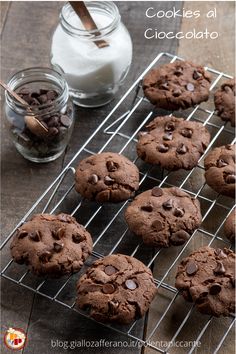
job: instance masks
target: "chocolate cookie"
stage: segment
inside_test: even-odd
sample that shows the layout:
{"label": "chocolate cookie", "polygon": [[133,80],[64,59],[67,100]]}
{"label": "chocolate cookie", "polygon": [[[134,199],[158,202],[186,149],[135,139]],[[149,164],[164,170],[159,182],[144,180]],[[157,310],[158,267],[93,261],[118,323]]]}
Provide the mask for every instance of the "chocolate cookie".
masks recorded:
{"label": "chocolate cookie", "polygon": [[182,118],[165,116],[163,117],[157,117],[146,126],[148,132],[140,132],[137,147],[137,152],[139,157],[148,163],[160,165],[167,170],[190,169],[197,165],[199,159],[204,152],[210,141],[210,135],[207,129],[202,125],[204,124],[194,121],[187,121]]}
{"label": "chocolate cookie", "polygon": [[231,122],[231,126],[235,126],[235,79],[231,79],[222,84],[220,88],[220,89],[217,90],[214,96],[215,107],[216,109],[217,115],[218,115],[225,121],[229,121]]}
{"label": "chocolate cookie", "polygon": [[191,197],[186,193],[177,187],[165,188],[154,187],[152,190],[147,190],[136,197],[126,210],[125,214],[125,218],[130,230],[134,232],[137,235],[142,237],[144,243],[151,246],[164,247],[168,247],[171,245],[182,245],[187,241],[192,233],[201,223],[201,217],[200,204],[198,200]]}
{"label": "chocolate cookie", "polygon": [[107,256],[94,262],[92,266],[87,270],[86,274],[81,277],[78,282],[77,287],[78,294],[77,303],[80,309],[88,309],[90,316],[98,321],[105,322],[115,322],[123,324],[127,324],[144,315],[148,308],[156,293],[156,288],[151,271],[140,261],[132,257],[120,254],[116,254]]}
{"label": "chocolate cookie", "polygon": [[235,243],[236,224],[235,214],[235,210],[233,210],[229,215],[226,220],[224,226],[224,233],[227,238],[233,243]]}
{"label": "chocolate cookie", "polygon": [[207,184],[213,189],[217,192],[231,197],[235,197],[235,184],[236,180],[235,171],[235,144],[233,145],[228,145],[214,148],[208,155],[205,159],[204,163],[205,169],[205,176]]}
{"label": "chocolate cookie", "polygon": [[235,254],[230,250],[225,248],[224,250],[211,248],[212,247],[202,247],[185,258],[179,265],[176,277],[176,286],[182,293],[182,294],[187,301],[193,301],[200,312],[206,314],[217,316],[227,316],[235,311]]}
{"label": "chocolate cookie", "polygon": [[14,236],[10,247],[12,256],[14,261],[20,264],[27,264],[31,271],[37,275],[47,275],[51,277],[58,277],[67,274],[78,272],[86,259],[92,251],[92,241],[91,236],[82,225],[78,224],[74,218],[66,214],[53,215],[47,214],[35,214],[32,219],[24,224],[19,228]]}
{"label": "chocolate cookie", "polygon": [[132,197],[139,186],[139,170],[132,162],[125,157],[119,154],[110,152],[106,152],[91,156],[81,161],[76,170],[75,179],[75,189],[84,197],[90,200],[95,200],[99,202],[120,202]]}
{"label": "chocolate cookie", "polygon": [[208,72],[205,71],[203,67],[187,61],[175,61],[174,63],[166,64],[151,70],[145,77],[143,81],[143,88],[145,96],[150,100],[150,102],[160,108],[171,110],[185,109],[208,100],[211,78]]}

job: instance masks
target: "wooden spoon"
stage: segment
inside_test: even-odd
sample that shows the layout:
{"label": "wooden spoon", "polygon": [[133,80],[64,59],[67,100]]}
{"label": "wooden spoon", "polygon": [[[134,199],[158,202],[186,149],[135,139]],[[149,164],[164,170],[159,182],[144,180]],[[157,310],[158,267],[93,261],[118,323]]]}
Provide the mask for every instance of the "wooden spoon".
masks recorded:
{"label": "wooden spoon", "polygon": [[[30,115],[26,115],[24,118],[26,124],[29,130],[34,134],[39,137],[43,137],[47,135],[48,131],[48,130],[37,118],[37,117]],[[20,103],[25,106],[27,111],[32,112],[30,105],[15,92],[1,80],[0,81],[0,85],[12,96]]]}
{"label": "wooden spoon", "polygon": [[[75,12],[79,17],[84,26],[87,31],[97,30],[96,34],[94,35],[98,36],[101,34],[98,30],[98,29],[95,23],[86,6],[84,2],[82,1],[69,1],[70,5],[71,5]],[[103,48],[109,46],[108,42],[107,42],[104,40],[95,40],[94,42],[97,46],[99,48]]]}

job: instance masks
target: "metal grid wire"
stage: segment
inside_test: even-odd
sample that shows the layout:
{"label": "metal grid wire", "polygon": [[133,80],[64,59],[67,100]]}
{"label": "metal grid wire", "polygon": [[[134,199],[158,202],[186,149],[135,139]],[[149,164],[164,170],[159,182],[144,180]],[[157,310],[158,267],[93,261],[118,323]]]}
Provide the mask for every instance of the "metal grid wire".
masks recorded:
{"label": "metal grid wire", "polygon": [[[67,212],[75,216],[84,206],[85,200],[78,201],[77,195],[73,205],[74,181],[74,168],[79,160],[85,156],[104,151],[111,151],[111,147],[121,154],[132,155],[135,148],[137,134],[155,114],[155,111],[150,111],[151,104],[140,94],[141,80],[154,65],[158,65],[183,59],[167,53],[160,53],[144,71],[133,84],[95,131],[77,152],[65,168],[45,191],[2,243],[1,250],[8,252],[9,241],[16,230],[22,224],[35,212]],[[230,243],[219,235],[226,218],[234,208],[232,201],[219,195],[209,196],[205,191],[207,187],[204,179],[199,178],[198,188],[193,188],[189,181],[193,178],[197,179],[200,175],[195,172],[205,173],[202,163],[206,154],[222,136],[226,134],[225,143],[235,143],[234,131],[220,121],[213,120],[214,110],[210,110],[202,104],[188,111],[186,119],[200,121],[214,132],[211,142],[195,168],[190,171],[182,171],[181,179],[177,186],[201,201],[204,205],[203,222],[199,229],[195,231],[187,242],[179,248],[179,253],[173,258],[160,277],[155,279],[155,283],[158,289],[172,297],[147,332],[145,338],[139,336],[136,332],[141,320],[137,320],[129,326],[122,326],[98,324],[113,329],[119,333],[126,334],[132,339],[161,353],[168,353],[172,350],[171,345],[178,337],[194,313],[194,305],[191,306],[176,327],[169,340],[170,344],[164,350],[153,343],[152,338],[163,340],[157,336],[159,329],[163,324],[169,312],[173,307],[178,297],[179,293],[169,280],[171,273],[179,263],[192,241],[201,234],[207,245],[217,242],[222,246],[230,247]],[[34,277],[24,266],[16,265],[11,258],[8,263],[3,265],[1,273],[3,277],[80,313],[85,317],[89,317],[87,313],[77,309],[75,305],[75,292],[72,298],[68,296],[69,289],[75,288],[75,282],[78,278],[78,274],[63,278],[59,280],[51,280]],[[116,206],[115,210],[105,225],[101,221],[101,230],[94,242],[94,250],[90,259],[100,258],[108,254],[117,253],[121,245],[126,243],[130,236],[123,219],[121,222],[123,227],[116,223],[127,205],[128,201]],[[159,168],[159,174],[155,172],[155,167],[151,167],[141,161],[134,155],[133,162],[146,167],[140,169],[140,188],[146,185],[145,189],[151,188],[150,184],[162,186],[174,186],[179,177],[178,173],[165,171]],[[155,264],[167,249],[148,249],[144,263],[155,272]],[[196,348],[197,342],[206,336],[207,330],[214,322],[215,318],[201,315],[206,321],[199,330],[194,339],[195,343],[187,353],[193,353]],[[84,223],[85,227],[89,228],[94,221],[99,222],[99,215],[106,206],[94,203],[91,208],[87,204],[89,218]],[[214,354],[218,352],[228,334],[234,326],[235,317],[231,315],[222,329],[221,335],[213,350]],[[204,227],[204,221],[215,211],[217,207],[224,216],[213,231]],[[232,77],[211,68],[204,68],[214,76],[210,90],[219,84],[221,79]],[[106,243],[104,235],[108,233],[113,226],[118,237],[108,252],[104,244]],[[127,246],[128,254],[140,258],[140,253],[145,253],[146,247],[138,240],[133,249]],[[93,151],[89,144],[100,134],[102,145],[98,151]],[[132,120],[131,128],[127,134],[126,125]],[[70,204],[70,211],[65,211],[65,204]],[[82,271],[83,273],[89,264],[87,260]],[[142,118],[136,120],[137,111]],[[151,316],[152,308],[151,307],[147,316]],[[121,113],[125,106],[125,113]],[[127,110],[128,105],[131,109]]]}

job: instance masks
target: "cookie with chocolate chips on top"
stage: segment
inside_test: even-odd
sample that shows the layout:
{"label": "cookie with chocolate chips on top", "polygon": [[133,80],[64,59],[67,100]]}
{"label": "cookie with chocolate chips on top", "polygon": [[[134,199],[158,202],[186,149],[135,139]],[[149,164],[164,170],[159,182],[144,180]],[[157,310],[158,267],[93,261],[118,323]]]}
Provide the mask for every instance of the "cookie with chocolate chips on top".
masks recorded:
{"label": "cookie with chocolate chips on top", "polygon": [[147,310],[156,293],[156,288],[152,274],[150,269],[146,267],[143,263],[133,257],[120,254],[113,254],[105,257],[94,262],[84,275],[80,278],[77,284],[77,304],[80,309],[89,311],[89,315],[98,321],[105,322],[113,322],[123,324],[127,324],[138,318],[142,317]]}
{"label": "cookie with chocolate chips on top", "polygon": [[51,277],[59,277],[66,274],[71,274],[79,271],[87,257],[91,254],[93,246],[91,236],[81,224],[77,223],[75,218],[69,215],[61,213],[57,215],[45,214],[35,214],[32,219],[21,226],[13,237],[10,247],[12,256],[14,261],[20,264],[26,264],[32,272],[39,276],[44,275]]}
{"label": "cookie with chocolate chips on top", "polygon": [[214,148],[207,156],[204,161],[205,171],[205,176],[207,184],[218,193],[231,197],[235,197],[235,185],[236,181],[235,168],[236,167],[235,162],[235,144],[231,145],[227,145],[219,147]]}
{"label": "cookie with chocolate chips on top", "polygon": [[194,302],[198,310],[202,313],[215,316],[228,316],[235,311],[235,254],[232,250],[225,248],[224,250],[220,249],[216,249],[206,246],[199,249],[183,259],[178,267],[175,286],[179,290],[180,290],[184,298],[188,301]]}
{"label": "cookie with chocolate chips on top", "polygon": [[76,191],[89,200],[95,200],[98,202],[120,202],[128,199],[134,195],[139,186],[139,170],[131,161],[124,156],[116,153],[108,152],[101,153],[91,156],[81,161],[76,169],[75,178],[75,187]]}
{"label": "cookie with chocolate chips on top", "polygon": [[217,115],[220,116],[223,121],[230,121],[232,127],[236,126],[235,125],[235,85],[236,81],[235,78],[233,79],[227,80],[226,82],[222,84],[220,88],[215,92],[214,99],[215,106]]}
{"label": "cookie with chocolate chips on top", "polygon": [[154,187],[152,190],[148,190],[138,195],[125,211],[125,219],[131,231],[140,236],[145,244],[156,247],[168,247],[172,245],[178,246],[185,243],[193,232],[201,223],[201,214],[199,201],[183,191],[177,187],[165,188]]}
{"label": "cookie with chocolate chips on top", "polygon": [[191,169],[197,165],[198,161],[206,149],[210,141],[210,134],[206,128],[202,123],[194,121],[187,121],[182,118],[177,118],[173,116],[160,116],[151,121],[146,127],[148,132],[140,132],[137,147],[137,153],[140,158],[149,163],[159,165],[168,170],[186,169],[187,170]]}
{"label": "cookie with chocolate chips on top", "polygon": [[211,77],[209,73],[205,71],[203,67],[187,61],[175,61],[174,63],[170,63],[153,69],[143,78],[143,88],[144,94],[156,107],[171,110],[186,109],[202,102],[208,100]]}

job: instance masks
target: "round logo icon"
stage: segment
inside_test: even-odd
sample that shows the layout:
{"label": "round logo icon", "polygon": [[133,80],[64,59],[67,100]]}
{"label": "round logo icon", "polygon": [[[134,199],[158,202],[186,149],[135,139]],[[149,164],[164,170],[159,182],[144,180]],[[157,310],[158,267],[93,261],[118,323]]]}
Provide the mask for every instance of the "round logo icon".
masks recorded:
{"label": "round logo icon", "polygon": [[19,350],[23,349],[26,343],[26,341],[27,337],[25,332],[22,329],[18,328],[12,328],[10,327],[6,332],[4,336],[4,342],[7,348],[14,350]]}

